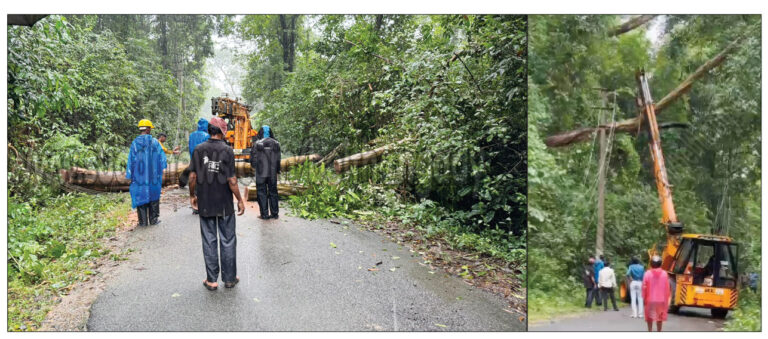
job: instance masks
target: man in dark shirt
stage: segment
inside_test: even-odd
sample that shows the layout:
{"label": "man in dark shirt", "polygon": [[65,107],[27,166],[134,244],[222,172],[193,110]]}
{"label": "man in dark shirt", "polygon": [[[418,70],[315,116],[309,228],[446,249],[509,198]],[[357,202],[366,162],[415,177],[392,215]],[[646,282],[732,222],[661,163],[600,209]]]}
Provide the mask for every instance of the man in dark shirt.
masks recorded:
{"label": "man in dark shirt", "polygon": [[277,176],[281,170],[281,155],[280,144],[276,139],[274,132],[268,125],[264,125],[260,129],[250,152],[250,158],[251,166],[254,171],[257,188],[257,197],[261,219],[279,218],[278,196],[277,183]]}
{"label": "man in dark shirt", "polygon": [[592,256],[590,256],[588,262],[582,269],[582,277],[584,286],[586,290],[586,297],[585,308],[591,308],[592,300],[597,298],[598,291],[596,282],[594,278],[595,274],[594,270],[594,266],[595,258]]}
{"label": "man in dark shirt", "polygon": [[221,244],[221,276],[226,288],[232,288],[240,281],[236,274],[236,227],[232,195],[237,198],[238,216],[245,212],[244,203],[240,194],[235,173],[234,151],[224,142],[223,137],[227,130],[227,124],[221,118],[215,117],[209,123],[208,132],[211,138],[195,147],[189,168],[189,182],[190,196],[192,208],[199,211],[203,252],[207,276],[203,283],[208,290],[216,290],[218,285],[219,267],[219,237]]}

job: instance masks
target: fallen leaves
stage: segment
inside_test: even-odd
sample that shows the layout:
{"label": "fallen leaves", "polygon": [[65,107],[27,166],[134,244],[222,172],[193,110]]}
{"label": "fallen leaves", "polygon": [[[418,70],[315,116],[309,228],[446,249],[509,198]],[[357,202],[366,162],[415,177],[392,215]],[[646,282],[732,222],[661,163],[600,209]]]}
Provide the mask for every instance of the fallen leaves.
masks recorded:
{"label": "fallen leaves", "polygon": [[337,245],[332,242],[330,242],[330,247],[333,248],[337,248]]}
{"label": "fallen leaves", "polygon": [[173,293],[171,297],[176,298],[176,297],[180,297],[182,295],[178,293]]}

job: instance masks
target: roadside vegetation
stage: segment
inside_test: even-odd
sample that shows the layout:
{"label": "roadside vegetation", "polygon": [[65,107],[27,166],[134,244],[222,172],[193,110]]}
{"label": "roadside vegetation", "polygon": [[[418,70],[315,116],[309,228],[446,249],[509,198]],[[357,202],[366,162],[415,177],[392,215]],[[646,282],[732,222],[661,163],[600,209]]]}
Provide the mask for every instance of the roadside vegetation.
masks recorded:
{"label": "roadside vegetation", "polygon": [[8,331],[37,330],[50,308],[78,282],[85,280],[95,273],[92,267],[95,260],[107,257],[113,260],[121,260],[121,253],[112,253],[103,246],[103,241],[115,235],[117,228],[125,222],[125,218],[130,211],[130,200],[126,194],[114,194],[92,195],[80,193],[68,193],[54,198],[44,207],[38,207],[13,197],[8,199]]}

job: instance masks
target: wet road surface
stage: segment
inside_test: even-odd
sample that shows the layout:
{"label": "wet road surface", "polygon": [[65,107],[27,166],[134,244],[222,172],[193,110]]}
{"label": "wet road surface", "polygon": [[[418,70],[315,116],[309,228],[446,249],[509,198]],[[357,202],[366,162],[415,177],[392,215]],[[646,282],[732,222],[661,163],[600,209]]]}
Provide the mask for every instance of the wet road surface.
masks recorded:
{"label": "wet road surface", "polygon": [[[372,232],[359,229],[353,225],[337,224],[324,220],[311,221],[287,216],[283,204],[279,220],[261,221],[254,203],[247,203],[246,214],[237,218],[237,268],[241,281],[234,289],[225,289],[220,279],[218,291],[208,292],[202,285],[205,275],[198,218],[185,202],[161,203],[161,225],[134,229],[129,246],[135,250],[93,305],[87,327],[91,331],[521,331],[526,329],[518,314],[500,297],[468,285],[442,271],[431,272],[420,264],[420,256]],[[168,193],[183,199],[187,190],[175,190]]]}
{"label": "wet road surface", "polygon": [[[632,309],[624,303],[617,313],[611,309],[607,311],[597,310],[571,316],[560,317],[546,321],[539,321],[531,320],[529,331],[647,331],[647,326],[645,320],[641,318],[632,318]],[[719,331],[725,320],[712,318],[709,309],[705,309],[682,307],[678,314],[669,313],[667,321],[663,323],[662,331]]]}

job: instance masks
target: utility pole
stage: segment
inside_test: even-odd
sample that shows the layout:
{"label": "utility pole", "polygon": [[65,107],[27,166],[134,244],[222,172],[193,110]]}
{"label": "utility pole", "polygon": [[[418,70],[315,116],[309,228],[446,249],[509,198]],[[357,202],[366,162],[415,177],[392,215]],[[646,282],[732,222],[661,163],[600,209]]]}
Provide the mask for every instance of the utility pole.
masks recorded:
{"label": "utility pole", "polygon": [[604,229],[605,223],[604,212],[605,178],[605,166],[607,149],[606,144],[605,129],[599,129],[599,149],[600,153],[599,157],[598,176],[598,190],[597,213],[598,213],[597,220],[596,245],[596,256],[603,254],[604,246]]}

